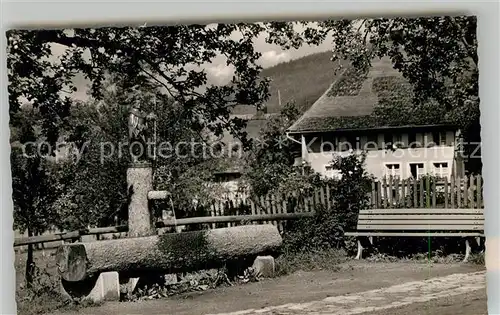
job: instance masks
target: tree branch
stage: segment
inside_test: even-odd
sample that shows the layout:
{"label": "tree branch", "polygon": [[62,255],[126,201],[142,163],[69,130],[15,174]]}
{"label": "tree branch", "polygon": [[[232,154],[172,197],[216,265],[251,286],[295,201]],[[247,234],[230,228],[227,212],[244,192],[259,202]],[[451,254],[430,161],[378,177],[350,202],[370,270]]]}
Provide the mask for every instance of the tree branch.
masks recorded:
{"label": "tree branch", "polygon": [[461,27],[453,16],[449,16],[449,18],[451,22],[457,29],[460,33],[460,37],[461,41],[465,48],[469,56],[472,59],[476,66],[478,66],[478,56],[476,48],[471,46],[467,41],[465,37],[464,33]]}

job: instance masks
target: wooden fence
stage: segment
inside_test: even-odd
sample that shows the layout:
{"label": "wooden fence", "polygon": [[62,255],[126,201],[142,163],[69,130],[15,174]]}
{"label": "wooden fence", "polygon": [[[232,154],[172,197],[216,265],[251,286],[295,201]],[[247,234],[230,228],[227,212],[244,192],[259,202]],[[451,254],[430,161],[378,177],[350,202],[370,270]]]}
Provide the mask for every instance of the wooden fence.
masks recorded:
{"label": "wooden fence", "polygon": [[[335,203],[332,187],[327,185],[318,188],[311,194],[305,197],[294,194],[288,196],[273,194],[256,198],[252,198],[244,194],[242,198],[220,199],[214,201],[197,214],[198,217],[171,219],[163,219],[157,222],[157,228],[163,228],[193,225],[201,225],[205,228],[216,228],[234,226],[249,223],[247,221],[255,223],[273,223],[282,232],[285,221],[311,216],[320,204],[326,207],[331,207]],[[371,208],[483,208],[483,182],[481,176],[467,176],[467,177],[436,180],[435,178],[425,177],[418,179],[404,179],[386,178],[372,182],[372,188],[369,196]],[[97,228],[84,231],[66,232],[50,235],[27,238],[17,238],[14,246],[59,241],[80,239],[84,235],[90,235],[98,239],[100,235],[120,233],[122,238],[127,229],[126,225],[115,227]]]}
{"label": "wooden fence", "polygon": [[456,177],[437,179],[430,177],[425,177],[418,179],[403,179],[385,178],[379,181],[372,183],[372,190],[370,198],[370,203],[372,208],[474,208],[483,208],[483,183],[481,175],[473,176]]}
{"label": "wooden fence", "polygon": [[[471,176],[444,178],[427,177],[403,179],[389,177],[374,181],[369,196],[369,204],[371,208],[483,208],[483,181],[480,175]],[[318,188],[307,197],[294,195],[288,196],[271,194],[255,199],[246,195],[242,198],[234,197],[230,199],[214,201],[206,211],[212,217],[232,215],[250,215],[313,212],[319,204],[329,208],[335,203],[332,187],[327,185]],[[278,221],[265,221],[277,225],[280,229],[284,226]],[[226,226],[222,224],[212,224],[211,228]],[[227,227],[237,224],[228,222]]]}

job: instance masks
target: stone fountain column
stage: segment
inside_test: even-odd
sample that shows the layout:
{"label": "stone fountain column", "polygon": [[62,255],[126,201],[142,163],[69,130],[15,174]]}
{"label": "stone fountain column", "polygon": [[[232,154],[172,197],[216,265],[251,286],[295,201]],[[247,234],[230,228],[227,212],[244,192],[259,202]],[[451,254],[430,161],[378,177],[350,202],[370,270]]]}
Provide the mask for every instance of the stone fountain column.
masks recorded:
{"label": "stone fountain column", "polygon": [[139,237],[148,236],[156,234],[153,224],[152,215],[149,208],[148,199],[148,192],[153,191],[153,171],[150,163],[146,163],[134,163],[130,164],[127,170],[127,187],[130,200],[128,207],[128,237]]}

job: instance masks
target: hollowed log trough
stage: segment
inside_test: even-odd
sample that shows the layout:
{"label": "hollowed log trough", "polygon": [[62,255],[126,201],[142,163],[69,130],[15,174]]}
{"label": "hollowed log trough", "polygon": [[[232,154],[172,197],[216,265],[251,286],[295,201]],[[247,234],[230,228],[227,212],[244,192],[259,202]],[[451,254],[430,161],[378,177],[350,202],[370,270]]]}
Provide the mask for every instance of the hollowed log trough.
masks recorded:
{"label": "hollowed log trough", "polygon": [[282,239],[276,227],[269,224],[262,225],[249,225],[209,230],[175,233],[143,237],[99,241],[86,243],[64,244],[57,249],[56,257],[59,273],[63,280],[74,283],[89,280],[104,272],[115,271],[128,277],[139,276],[145,274],[157,273],[168,274],[194,271],[221,267],[227,263],[244,260],[251,260],[260,255],[278,255],[282,243]]}

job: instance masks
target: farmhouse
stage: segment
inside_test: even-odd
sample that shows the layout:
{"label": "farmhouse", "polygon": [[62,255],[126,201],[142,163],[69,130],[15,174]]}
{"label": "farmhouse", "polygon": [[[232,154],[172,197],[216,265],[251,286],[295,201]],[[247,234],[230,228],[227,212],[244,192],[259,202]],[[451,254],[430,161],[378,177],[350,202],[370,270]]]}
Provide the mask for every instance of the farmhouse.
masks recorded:
{"label": "farmhouse", "polygon": [[370,69],[365,72],[347,68],[324,93],[288,130],[288,136],[301,144],[301,157],[297,159],[299,163],[307,163],[317,172],[327,177],[337,176],[331,165],[333,154],[344,156],[353,152],[366,152],[366,170],[377,178],[388,176],[395,176],[403,179],[412,177],[417,178],[427,173],[448,178],[452,175],[463,176],[464,170],[460,144],[459,146],[460,130],[443,120],[436,119],[436,115],[416,121],[412,115],[391,122],[374,114],[384,104],[393,109],[393,116],[404,115],[402,111],[398,113],[398,108],[405,106],[404,102],[411,102],[411,88],[398,71],[394,69],[390,60],[384,58],[374,60]]}

